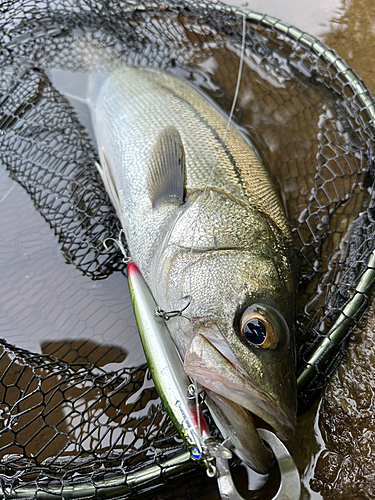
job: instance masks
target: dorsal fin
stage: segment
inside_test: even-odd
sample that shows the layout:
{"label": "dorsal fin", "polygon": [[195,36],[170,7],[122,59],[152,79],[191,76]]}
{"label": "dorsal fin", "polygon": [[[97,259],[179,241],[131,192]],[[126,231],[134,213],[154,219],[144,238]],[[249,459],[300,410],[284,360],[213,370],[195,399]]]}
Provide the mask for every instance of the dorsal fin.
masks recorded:
{"label": "dorsal fin", "polygon": [[167,126],[160,134],[151,156],[151,163],[148,178],[148,190],[153,208],[160,202],[165,201],[174,202],[180,204],[184,202],[185,196],[185,158],[184,149],[180,134],[174,126]]}

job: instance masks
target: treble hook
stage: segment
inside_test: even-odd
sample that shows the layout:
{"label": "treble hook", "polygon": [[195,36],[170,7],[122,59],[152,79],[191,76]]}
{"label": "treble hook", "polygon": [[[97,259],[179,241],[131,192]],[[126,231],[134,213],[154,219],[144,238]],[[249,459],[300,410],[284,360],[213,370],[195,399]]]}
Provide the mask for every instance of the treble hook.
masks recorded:
{"label": "treble hook", "polygon": [[191,303],[191,296],[190,295],[183,297],[182,300],[187,299],[188,299],[188,302],[186,306],[179,310],[165,311],[158,306],[156,307],[155,311],[155,315],[159,317],[161,317],[166,321],[173,317],[182,317],[190,321],[190,319],[186,316],[182,314],[190,305]]}
{"label": "treble hook", "polygon": [[[155,317],[156,303],[147,285],[137,267],[132,262],[128,267],[128,278],[135,315],[148,363],[157,389],[164,406],[190,451],[190,455],[193,460],[201,460],[206,467],[208,476],[217,478],[220,495],[223,500],[244,500],[237,491],[232,479],[228,462],[235,450],[230,447],[230,440],[225,440],[221,443],[213,439],[199,404],[195,405],[195,388],[185,373],[180,356],[164,322],[158,321]],[[260,438],[270,446],[279,465],[281,482],[278,492],[272,500],[300,500],[300,481],[298,471],[287,449],[283,444],[272,432],[262,429],[258,429]],[[180,314],[190,305],[190,296],[189,303],[180,311],[174,311]]]}
{"label": "treble hook", "polygon": [[128,254],[126,250],[122,241],[123,236],[125,240],[125,233],[124,229],[121,229],[119,233],[118,239],[117,239],[110,237],[106,238],[103,242],[104,248],[108,251],[109,249],[107,245],[107,241],[111,241],[117,244],[123,256],[122,262],[125,264],[129,264],[130,263],[132,259],[131,258]]}
{"label": "treble hook", "polygon": [[[265,429],[257,429],[261,439],[267,443],[273,452],[278,464],[280,472],[280,485],[276,494],[271,500],[299,500],[301,493],[300,477],[296,466],[289,452],[285,446],[277,437],[274,433]],[[217,480],[221,498],[223,500],[244,500],[235,487],[230,471],[228,460],[220,456],[216,456]]]}

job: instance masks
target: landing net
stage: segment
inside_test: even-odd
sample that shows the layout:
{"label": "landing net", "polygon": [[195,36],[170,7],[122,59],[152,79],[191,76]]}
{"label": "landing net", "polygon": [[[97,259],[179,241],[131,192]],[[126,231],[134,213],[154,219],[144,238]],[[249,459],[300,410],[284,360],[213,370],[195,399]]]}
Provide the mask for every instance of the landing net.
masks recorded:
{"label": "landing net", "polygon": [[[120,226],[96,170],[97,154],[93,141],[72,104],[57,90],[52,78],[56,69],[82,73],[124,65],[159,67],[190,80],[228,113],[232,104],[241,49],[243,12],[219,3],[176,1],[142,3],[135,1],[42,1],[3,2],[0,24],[0,161],[10,175],[28,191],[35,205],[56,233],[65,259],[94,280],[104,279],[115,271],[125,271],[117,246],[105,252],[103,240],[118,235]],[[310,36],[273,18],[247,11],[243,73],[234,119],[248,135],[279,184],[300,256],[300,290],[297,345],[298,375],[313,365],[298,393],[301,412],[309,406],[344,357],[348,340],[370,301],[374,274],[374,100],[357,75],[334,52]],[[31,352],[1,340],[0,371],[0,497],[55,498],[62,496],[95,498],[102,496],[128,497],[141,489],[149,489],[184,471],[172,459],[185,449],[160,404],[145,366],[108,372],[92,363],[69,362],[56,356]],[[314,353],[323,344],[328,355],[319,358]],[[136,474],[152,467],[154,476]]]}

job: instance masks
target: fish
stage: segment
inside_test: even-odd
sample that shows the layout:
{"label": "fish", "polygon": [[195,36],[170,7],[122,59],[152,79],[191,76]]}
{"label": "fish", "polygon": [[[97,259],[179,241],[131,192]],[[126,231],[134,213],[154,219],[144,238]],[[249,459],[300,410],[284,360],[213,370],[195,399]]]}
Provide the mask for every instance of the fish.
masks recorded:
{"label": "fish", "polygon": [[93,129],[100,160],[99,170],[122,225],[132,260],[140,271],[161,311],[184,311],[169,317],[167,327],[183,362],[184,371],[206,393],[206,401],[221,432],[229,438],[241,460],[259,473],[266,474],[273,458],[256,431],[257,427],[268,427],[286,442],[294,436],[296,422],[297,395],[295,375],[295,328],[298,275],[297,254],[281,198],[269,173],[248,138],[240,128],[228,123],[228,118],[211,100],[189,82],[160,69],[123,67],[106,74],[91,74],[89,82],[88,99]]}

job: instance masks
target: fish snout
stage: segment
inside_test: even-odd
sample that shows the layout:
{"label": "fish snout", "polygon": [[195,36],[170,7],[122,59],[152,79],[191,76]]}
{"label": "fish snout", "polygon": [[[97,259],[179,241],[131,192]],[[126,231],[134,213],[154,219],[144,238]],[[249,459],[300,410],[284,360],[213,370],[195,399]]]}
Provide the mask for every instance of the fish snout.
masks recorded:
{"label": "fish snout", "polygon": [[238,452],[238,456],[253,469],[262,473],[267,472],[270,462],[270,455],[259,438],[256,428],[266,427],[273,431],[283,440],[290,440],[294,435],[296,420],[296,386],[292,358],[288,350],[277,361],[277,372],[268,364],[260,374],[258,370],[266,361],[256,358],[257,369],[253,371],[254,378],[244,366],[216,325],[199,327],[187,348],[184,361],[184,366],[186,373],[206,390],[211,405],[208,405],[222,434],[229,438]]}

